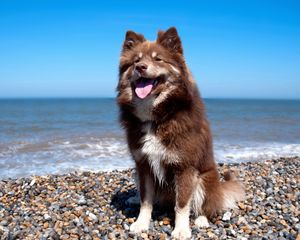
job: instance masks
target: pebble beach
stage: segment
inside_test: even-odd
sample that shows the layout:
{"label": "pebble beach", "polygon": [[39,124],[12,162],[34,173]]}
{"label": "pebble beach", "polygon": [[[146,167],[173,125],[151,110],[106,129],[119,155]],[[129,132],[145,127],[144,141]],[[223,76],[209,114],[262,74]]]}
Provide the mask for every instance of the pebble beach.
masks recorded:
{"label": "pebble beach", "polygon": [[[170,210],[160,209],[158,205],[154,207],[153,217],[149,231],[136,235],[129,230],[129,226],[135,221],[139,211],[137,192],[133,178],[134,168],[122,171],[100,172],[77,172],[60,175],[34,176],[26,178],[0,180],[0,239],[153,239],[170,239],[174,224],[174,213]],[[193,224],[195,219],[191,218],[192,235],[194,239],[300,239],[300,223],[299,219],[300,211],[299,205],[300,199],[300,157],[292,157],[269,160],[261,162],[253,162],[234,164],[218,164],[221,175],[227,169],[234,170],[239,178],[244,183],[246,190],[246,200],[238,203],[238,208],[223,212],[211,220],[209,228],[199,229]]]}

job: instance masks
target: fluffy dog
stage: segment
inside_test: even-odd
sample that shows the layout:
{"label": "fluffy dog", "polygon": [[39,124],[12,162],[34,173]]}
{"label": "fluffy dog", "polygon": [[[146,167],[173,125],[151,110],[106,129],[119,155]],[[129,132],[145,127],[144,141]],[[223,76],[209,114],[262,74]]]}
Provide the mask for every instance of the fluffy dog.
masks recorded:
{"label": "fluffy dog", "polygon": [[200,227],[208,227],[208,218],[213,216],[219,210],[234,207],[236,202],[242,199],[244,193],[242,184],[237,181],[231,173],[225,173],[225,181],[220,181],[219,176],[213,154],[211,131],[205,113],[205,109],[196,85],[184,60],[182,45],[176,29],[173,27],[164,32],[159,30],[156,42],[147,41],[144,36],[131,31],[127,32],[123,46],[119,66],[119,81],[117,89],[118,93],[117,99],[120,109],[120,122],[125,129],[130,153],[135,161],[139,181],[140,201],[141,205],[139,215],[135,223],[131,225],[130,230],[138,233],[149,228],[153,203],[157,200],[165,200],[175,205],[175,227],[172,233],[173,237],[181,239],[191,238],[191,233],[189,222],[189,218],[191,210],[197,216],[195,223]]}

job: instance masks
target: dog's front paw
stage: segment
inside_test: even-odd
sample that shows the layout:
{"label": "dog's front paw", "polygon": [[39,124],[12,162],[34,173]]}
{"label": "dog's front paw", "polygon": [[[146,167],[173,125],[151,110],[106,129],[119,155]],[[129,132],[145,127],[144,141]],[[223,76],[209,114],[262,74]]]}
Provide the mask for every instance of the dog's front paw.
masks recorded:
{"label": "dog's front paw", "polygon": [[130,227],[130,231],[136,233],[141,233],[143,231],[147,231],[149,227],[149,223],[148,223],[145,221],[141,221],[137,220],[137,221],[133,223]]}
{"label": "dog's front paw", "polygon": [[190,239],[191,237],[191,229],[190,231],[189,227],[184,228],[180,227],[178,227],[174,229],[171,235],[172,235],[173,238],[182,240],[185,239]]}
{"label": "dog's front paw", "polygon": [[199,227],[200,228],[207,228],[209,227],[209,223],[207,217],[205,216],[199,216],[195,221],[195,225]]}

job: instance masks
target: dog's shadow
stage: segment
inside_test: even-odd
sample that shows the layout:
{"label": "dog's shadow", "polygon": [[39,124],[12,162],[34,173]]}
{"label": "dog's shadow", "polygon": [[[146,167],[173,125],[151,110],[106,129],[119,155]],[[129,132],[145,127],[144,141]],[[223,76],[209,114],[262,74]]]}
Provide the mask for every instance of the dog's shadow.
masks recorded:
{"label": "dog's shadow", "polygon": [[[122,211],[122,214],[127,218],[137,218],[140,208],[140,201],[139,194],[136,188],[131,188],[131,189],[124,191],[119,190],[112,196],[111,205],[112,206],[118,211]],[[174,225],[174,207],[172,206],[165,206],[167,205],[162,206],[159,204],[155,203],[153,207],[152,218],[155,222],[155,220],[160,221],[167,217],[172,220],[171,221],[171,225]]]}

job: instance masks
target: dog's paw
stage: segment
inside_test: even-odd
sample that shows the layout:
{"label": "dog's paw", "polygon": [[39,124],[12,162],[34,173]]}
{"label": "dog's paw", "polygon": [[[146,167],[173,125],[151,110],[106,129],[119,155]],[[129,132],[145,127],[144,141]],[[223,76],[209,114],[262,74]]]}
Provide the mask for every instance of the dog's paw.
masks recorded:
{"label": "dog's paw", "polygon": [[190,231],[189,227],[184,228],[182,227],[179,227],[175,228],[172,232],[172,234],[171,234],[173,238],[181,240],[190,239],[191,237],[191,229]]}
{"label": "dog's paw", "polygon": [[130,231],[136,233],[141,233],[143,231],[147,231],[149,227],[149,224],[147,222],[143,221],[138,221],[137,219],[137,221],[133,223],[130,227]]}
{"label": "dog's paw", "polygon": [[209,223],[207,217],[205,216],[199,216],[195,221],[195,225],[200,228],[207,228],[209,227]]}

